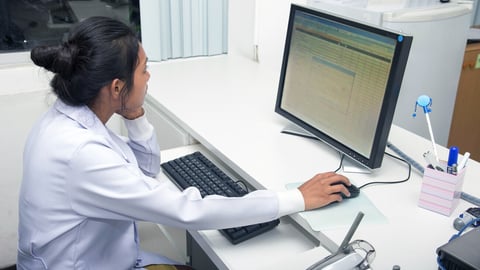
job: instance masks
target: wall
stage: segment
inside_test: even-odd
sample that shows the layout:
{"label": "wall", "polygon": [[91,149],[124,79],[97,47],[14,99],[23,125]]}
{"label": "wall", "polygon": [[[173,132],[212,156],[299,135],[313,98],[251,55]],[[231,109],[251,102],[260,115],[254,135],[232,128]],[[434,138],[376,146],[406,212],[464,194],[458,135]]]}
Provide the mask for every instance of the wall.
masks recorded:
{"label": "wall", "polygon": [[255,60],[262,64],[280,72],[289,13],[291,3],[302,4],[306,4],[308,0],[231,0],[229,3],[229,22],[228,53],[241,55]]}
{"label": "wall", "polygon": [[283,57],[283,53],[290,8],[291,3],[305,5],[307,1],[305,0],[298,0],[294,1],[290,0],[256,0],[255,31],[255,42],[258,47],[258,59],[259,63],[268,66],[280,74],[281,65]]}
{"label": "wall", "polygon": [[253,59],[254,57],[254,42],[255,8],[255,4],[256,0],[232,0],[227,4],[229,5],[228,22],[228,54],[235,54],[244,56]]}
{"label": "wall", "polygon": [[0,169],[2,172],[2,177],[0,181],[0,220],[2,220],[2,226],[0,226],[0,267],[15,263],[16,259],[17,235],[18,213],[18,195],[22,171],[22,159],[23,145],[27,136],[28,131],[38,116],[46,110],[49,102],[48,91],[48,84],[46,74],[39,71],[31,66],[26,65],[24,66],[13,66],[5,67],[0,69],[0,76],[3,86],[0,90],[0,113],[4,120],[4,124],[2,128],[2,137],[0,141],[0,151],[2,155],[0,163]]}

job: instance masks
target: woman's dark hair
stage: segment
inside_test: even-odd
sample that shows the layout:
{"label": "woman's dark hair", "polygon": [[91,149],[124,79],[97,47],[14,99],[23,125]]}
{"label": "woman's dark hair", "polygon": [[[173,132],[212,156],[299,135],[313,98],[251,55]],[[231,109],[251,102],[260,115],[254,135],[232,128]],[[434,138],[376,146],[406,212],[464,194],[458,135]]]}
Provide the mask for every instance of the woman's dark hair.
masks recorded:
{"label": "woman's dark hair", "polygon": [[65,103],[76,106],[83,105],[89,105],[97,96],[101,88],[109,84],[116,78],[125,81],[125,86],[121,91],[123,97],[127,96],[133,84],[133,77],[135,68],[138,62],[139,41],[132,30],[126,25],[116,20],[105,17],[91,17],[81,22],[71,29],[67,41],[60,45],[54,46],[40,46],[31,50],[31,59],[35,64],[55,73],[50,85],[57,96]]}

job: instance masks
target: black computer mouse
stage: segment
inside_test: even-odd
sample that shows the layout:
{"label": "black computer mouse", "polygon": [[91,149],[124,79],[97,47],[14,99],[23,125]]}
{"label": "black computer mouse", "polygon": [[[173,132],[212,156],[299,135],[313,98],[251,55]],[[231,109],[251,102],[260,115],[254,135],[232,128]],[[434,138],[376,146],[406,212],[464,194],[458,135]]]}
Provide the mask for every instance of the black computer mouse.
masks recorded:
{"label": "black computer mouse", "polygon": [[348,197],[342,193],[341,192],[339,193],[342,197],[344,199],[349,199],[354,198],[358,196],[360,192],[360,189],[356,186],[352,184],[349,186],[345,185],[341,182],[340,182],[332,184],[332,185],[341,184],[345,186],[348,189],[350,193],[350,197]]}

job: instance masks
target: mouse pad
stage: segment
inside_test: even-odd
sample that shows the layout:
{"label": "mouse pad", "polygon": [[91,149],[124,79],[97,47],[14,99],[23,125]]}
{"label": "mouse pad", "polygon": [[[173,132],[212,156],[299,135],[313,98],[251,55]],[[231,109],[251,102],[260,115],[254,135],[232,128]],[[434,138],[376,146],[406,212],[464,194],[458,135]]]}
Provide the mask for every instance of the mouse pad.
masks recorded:
{"label": "mouse pad", "polygon": [[[362,211],[365,215],[362,220],[362,224],[378,224],[387,223],[386,217],[379,211],[361,190],[358,197],[349,199],[345,199],[340,203],[334,203],[318,209],[300,212],[299,214],[303,217],[314,231],[319,231],[331,228],[349,227],[357,215],[359,211]],[[287,189],[297,188],[302,183],[291,183],[286,185]]]}

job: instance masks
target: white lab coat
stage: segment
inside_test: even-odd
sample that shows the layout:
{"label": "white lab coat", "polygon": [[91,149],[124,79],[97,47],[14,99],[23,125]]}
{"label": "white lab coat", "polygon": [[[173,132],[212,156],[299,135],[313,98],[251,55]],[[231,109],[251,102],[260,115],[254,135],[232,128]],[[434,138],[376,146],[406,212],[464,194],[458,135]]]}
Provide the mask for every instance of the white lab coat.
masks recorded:
{"label": "white lab coat", "polygon": [[134,120],[125,120],[129,139],[119,137],[107,128],[87,106],[71,107],[58,100],[33,128],[28,138],[24,152],[24,170],[19,202],[19,237],[17,267],[21,269],[133,269],[153,263],[176,263],[162,256],[150,256],[140,251],[135,220],[142,220],[189,229],[214,229],[232,227],[271,220],[304,209],[303,198],[298,190],[285,192],[261,191],[253,192],[242,198],[226,198],[218,196],[210,196],[202,199],[197,189],[191,188],[181,192],[168,183],[154,178],[160,171],[160,153],[153,128],[144,116]]}

